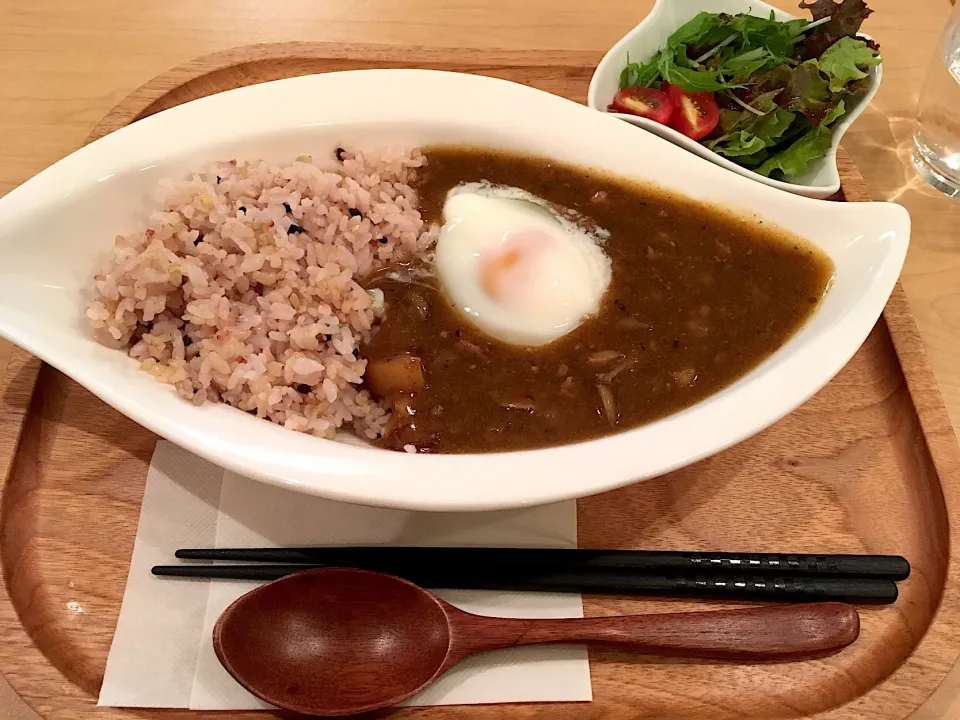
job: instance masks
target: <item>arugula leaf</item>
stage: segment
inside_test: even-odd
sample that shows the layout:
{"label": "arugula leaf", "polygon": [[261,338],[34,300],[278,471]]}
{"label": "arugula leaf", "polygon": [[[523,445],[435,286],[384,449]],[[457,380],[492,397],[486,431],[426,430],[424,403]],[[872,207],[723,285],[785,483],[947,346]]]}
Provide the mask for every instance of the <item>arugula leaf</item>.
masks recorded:
{"label": "arugula leaf", "polygon": [[[734,15],[700,12],[670,35],[665,46],[653,57],[643,63],[628,63],[620,75],[620,88],[651,85],[659,80],[673,83],[689,91],[713,91],[738,87],[737,80],[748,77],[763,69],[768,69],[789,63],[801,30],[808,22],[804,20],[795,20],[784,23],[776,21],[772,12],[767,18],[744,14]],[[697,60],[703,55],[711,56],[702,66]]]}
{"label": "arugula leaf", "polygon": [[620,76],[619,89],[623,90],[630,87],[649,87],[655,82],[659,75],[659,69],[656,62],[652,61],[647,63],[628,63],[624,68]]}
{"label": "arugula leaf", "polygon": [[818,61],[820,70],[830,78],[829,88],[830,92],[842,92],[850,81],[857,80],[867,77],[867,73],[860,69],[877,65],[881,62],[881,58],[863,41],[848,36],[839,40],[822,53]]}
{"label": "arugula leaf", "polygon": [[638,86],[650,87],[655,81],[673,82],[688,90],[712,90],[726,87],[715,71],[705,71],[696,69],[687,54],[687,46],[708,40],[719,32],[722,40],[722,29],[727,23],[729,16],[704,12],[700,12],[668,37],[666,46],[645,63],[628,63],[621,73],[620,80],[620,89]]}
{"label": "arugula leaf", "polygon": [[821,157],[830,149],[832,142],[831,131],[823,124],[819,124],[783,150],[769,158],[754,171],[769,178],[775,174],[790,177],[794,177],[802,174],[811,162]]}
{"label": "arugula leaf", "polygon": [[667,47],[672,48],[682,45],[697,45],[709,33],[726,24],[725,15],[702,11],[671,34],[667,40]]}
{"label": "arugula leaf", "polygon": [[751,43],[760,46],[768,34],[775,34],[779,32],[780,23],[775,20],[775,15],[772,11],[768,17],[754,16],[746,13],[737,15],[730,21],[730,27],[742,35],[744,43]]}
{"label": "arugula leaf", "polygon": [[719,78],[717,72],[703,72],[681,67],[668,60],[661,59],[659,66],[662,81],[676,85],[689,92],[702,91],[715,91],[738,87],[736,83],[726,82]]}
{"label": "arugula leaf", "polygon": [[777,59],[768,51],[764,48],[763,51],[759,56],[753,57],[740,56],[725,60],[721,70],[725,75],[729,74],[735,78],[746,78],[764,69]]}
{"label": "arugula leaf", "polygon": [[800,39],[800,36],[806,26],[812,22],[805,19],[800,18],[791,20],[781,23],[784,33],[794,38],[795,41]]}
{"label": "arugula leaf", "polygon": [[741,50],[756,48],[764,48],[774,57],[782,58],[785,63],[792,55],[801,30],[809,22],[805,20],[794,20],[787,22],[780,22],[775,19],[775,15],[772,11],[767,19],[746,14],[735,16],[729,26],[741,34]]}
{"label": "arugula leaf", "polygon": [[661,52],[658,61],[658,67],[660,78],[665,82],[676,85],[687,91],[714,91],[738,87],[738,83],[725,81],[717,71],[709,70],[697,70],[684,66],[690,62],[685,55],[682,47],[676,52]]}
{"label": "arugula leaf", "polygon": [[842,38],[855,36],[864,20],[872,13],[863,0],[842,0],[838,4],[832,0],[814,0],[808,3],[804,0],[799,4],[801,8],[810,10],[815,21],[830,17],[829,21],[811,30],[804,38],[801,59],[819,58],[825,50]]}

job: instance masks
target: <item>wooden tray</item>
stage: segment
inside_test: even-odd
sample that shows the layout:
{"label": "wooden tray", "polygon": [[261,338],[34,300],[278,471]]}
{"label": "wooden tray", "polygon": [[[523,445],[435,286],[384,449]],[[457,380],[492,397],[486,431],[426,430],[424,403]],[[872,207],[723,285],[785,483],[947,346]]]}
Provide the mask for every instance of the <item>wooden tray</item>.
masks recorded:
{"label": "wooden tray", "polygon": [[[895,606],[863,609],[861,639],[834,657],[794,664],[725,664],[643,658],[606,650],[590,651],[595,702],[588,704],[442,708],[400,711],[399,715],[420,717],[745,718],[903,718],[922,706],[960,656],[960,599],[951,536],[960,531],[960,453],[901,288],[897,287],[880,322],[852,361],[826,389],[774,427],[728,451],[677,473],[578,502],[579,530],[583,547],[737,549],[741,550],[899,553],[909,557],[914,569]],[[182,711],[94,709],[125,583],[147,468],[157,437],[109,408],[61,374],[17,350],[0,385],[0,476],[3,480],[0,539],[3,585],[0,595],[0,670],[21,698],[47,719],[225,717]],[[361,67],[412,66],[466,71],[512,79],[581,101],[598,56],[589,53],[503,52],[300,44],[245,47],[197,60],[151,81],[119,104],[93,131],[92,139],[154,112],[225,89],[293,75]],[[686,609],[692,602],[587,597],[587,615]],[[867,201],[868,194],[850,158],[840,155],[845,201]]]}

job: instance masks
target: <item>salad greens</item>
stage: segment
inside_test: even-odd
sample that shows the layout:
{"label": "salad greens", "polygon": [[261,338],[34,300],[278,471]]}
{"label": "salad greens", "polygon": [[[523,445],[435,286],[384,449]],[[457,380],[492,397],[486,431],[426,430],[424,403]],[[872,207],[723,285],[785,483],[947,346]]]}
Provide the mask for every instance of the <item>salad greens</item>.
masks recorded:
{"label": "salad greens", "polygon": [[864,19],[872,12],[862,0],[817,0],[799,5],[811,11],[814,20],[797,19],[779,23],[775,18],[701,12],[669,36],[664,47],[646,62],[628,62],[620,76],[620,89],[674,85],[687,92],[708,91],[720,106],[718,127],[700,141],[713,151],[765,176],[792,177],[803,174],[811,162],[824,155],[831,147],[831,125],[844,114],[853,99],[867,91],[869,82],[867,70],[881,62],[876,42],[856,35]]}
{"label": "salad greens", "polygon": [[820,71],[830,79],[829,90],[833,93],[840,93],[844,92],[848,83],[867,77],[867,73],[860,69],[877,65],[882,61],[874,50],[861,40],[846,37],[841,39],[822,53],[818,61]]}

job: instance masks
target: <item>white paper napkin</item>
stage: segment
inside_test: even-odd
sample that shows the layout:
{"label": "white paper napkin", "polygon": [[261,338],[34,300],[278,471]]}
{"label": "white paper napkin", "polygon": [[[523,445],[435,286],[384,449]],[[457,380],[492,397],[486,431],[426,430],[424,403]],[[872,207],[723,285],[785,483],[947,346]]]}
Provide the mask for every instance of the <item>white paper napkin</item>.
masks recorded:
{"label": "white paper napkin", "polygon": [[[221,667],[212,648],[211,633],[217,617],[231,602],[258,583],[250,582],[181,580],[153,577],[150,566],[173,563],[173,552],[180,547],[238,547],[365,544],[535,546],[576,547],[576,509],[573,501],[523,510],[486,513],[419,513],[354,506],[314,498],[261,484],[223,470],[171,444],[160,441],[151,462],[129,576],[99,698],[100,706],[185,708],[211,710],[236,710],[268,707],[237,684]],[[553,646],[510,649],[469,658],[407,704],[416,705],[468,704],[549,701],[590,701],[592,697],[586,649],[580,646]],[[469,612],[507,617],[582,617],[580,595],[478,591],[443,591],[443,598]]]}

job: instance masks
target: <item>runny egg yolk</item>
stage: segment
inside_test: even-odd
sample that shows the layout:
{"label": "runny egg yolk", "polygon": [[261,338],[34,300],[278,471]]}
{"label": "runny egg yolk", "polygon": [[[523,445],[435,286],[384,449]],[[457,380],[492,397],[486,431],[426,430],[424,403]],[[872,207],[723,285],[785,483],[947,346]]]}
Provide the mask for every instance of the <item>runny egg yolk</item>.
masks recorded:
{"label": "runny egg yolk", "polygon": [[602,250],[600,238],[562,216],[538,198],[518,189],[480,185],[457,187],[449,194],[443,209],[444,222],[437,245],[436,268],[444,289],[450,300],[478,327],[491,336],[514,344],[541,345],[551,342],[577,327],[585,318],[598,312],[601,298],[610,280],[610,262]]}
{"label": "runny egg yolk", "polygon": [[508,232],[499,248],[481,253],[479,260],[482,287],[487,296],[505,307],[522,300],[522,293],[517,291],[532,279],[538,261],[544,252],[548,252],[552,242],[552,237],[543,231],[528,228],[520,231]]}

